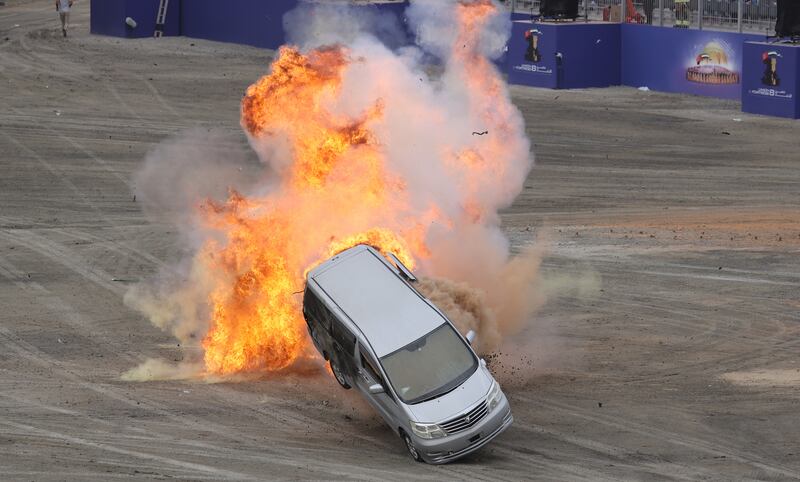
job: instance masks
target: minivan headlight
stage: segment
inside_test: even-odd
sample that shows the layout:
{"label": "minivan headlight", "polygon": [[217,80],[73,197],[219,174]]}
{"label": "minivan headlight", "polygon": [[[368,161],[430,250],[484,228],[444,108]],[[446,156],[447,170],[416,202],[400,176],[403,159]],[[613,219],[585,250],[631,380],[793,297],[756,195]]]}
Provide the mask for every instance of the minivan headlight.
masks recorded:
{"label": "minivan headlight", "polygon": [[413,421],[410,421],[410,425],[412,430],[415,434],[421,438],[426,439],[431,439],[438,438],[446,436],[446,433],[436,424],[427,424],[417,423]]}
{"label": "minivan headlight", "polygon": [[487,398],[488,411],[492,411],[500,402],[502,398],[502,393],[499,384],[495,381],[492,386],[492,387]]}

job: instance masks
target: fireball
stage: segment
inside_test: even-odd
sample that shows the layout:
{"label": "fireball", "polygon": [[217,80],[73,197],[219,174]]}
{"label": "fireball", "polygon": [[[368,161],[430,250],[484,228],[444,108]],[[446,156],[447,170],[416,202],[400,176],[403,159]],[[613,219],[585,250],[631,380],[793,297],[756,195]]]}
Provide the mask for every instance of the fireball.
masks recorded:
{"label": "fireball", "polygon": [[506,99],[505,85],[491,61],[480,53],[479,34],[498,8],[489,0],[455,2],[456,31],[447,68],[463,80],[463,108],[470,119],[476,119],[491,135],[439,147],[435,155],[449,184],[436,188],[455,193],[455,203],[434,192],[422,200],[409,191],[409,181],[391,161],[386,139],[399,139],[386,134],[387,109],[403,105],[419,117],[434,126],[448,116],[434,106],[404,103],[405,99],[390,90],[391,78],[381,78],[380,62],[371,65],[378,94],[354,104],[349,97],[360,93],[346,90],[347,78],[371,60],[341,44],[305,51],[293,46],[281,47],[269,73],[248,88],[241,104],[241,125],[258,151],[269,152],[275,182],[255,193],[231,192],[226,202],[205,201],[199,209],[204,231],[212,233],[194,258],[213,278],[208,294],[209,328],[202,341],[206,373],[218,375],[283,370],[303,359],[315,357],[302,317],[301,304],[306,273],[320,262],[356,244],[370,244],[385,253],[394,253],[409,269],[432,257],[429,239],[433,229],[441,231],[495,220],[497,206],[510,202],[521,187],[530,164],[527,141],[519,113]]}

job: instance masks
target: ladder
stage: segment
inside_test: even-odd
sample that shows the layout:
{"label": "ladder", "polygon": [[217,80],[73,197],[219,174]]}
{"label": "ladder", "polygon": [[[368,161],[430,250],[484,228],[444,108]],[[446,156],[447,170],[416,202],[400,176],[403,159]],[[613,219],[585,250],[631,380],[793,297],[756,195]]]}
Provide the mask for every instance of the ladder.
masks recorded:
{"label": "ladder", "polygon": [[167,11],[169,0],[160,0],[156,21],[155,28],[154,37],[159,38],[163,36],[163,32],[166,19]]}

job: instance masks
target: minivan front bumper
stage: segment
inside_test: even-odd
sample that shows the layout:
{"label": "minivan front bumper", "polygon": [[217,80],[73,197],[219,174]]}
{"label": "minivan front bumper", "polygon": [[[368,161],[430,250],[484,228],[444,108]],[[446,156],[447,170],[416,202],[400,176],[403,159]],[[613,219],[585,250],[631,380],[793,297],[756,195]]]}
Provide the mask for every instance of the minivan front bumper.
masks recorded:
{"label": "minivan front bumper", "polygon": [[459,433],[435,439],[422,439],[414,435],[413,440],[414,444],[424,460],[432,464],[443,464],[464,456],[481,448],[511,425],[513,421],[509,403],[503,393],[501,402],[492,412],[477,424],[469,429]]}

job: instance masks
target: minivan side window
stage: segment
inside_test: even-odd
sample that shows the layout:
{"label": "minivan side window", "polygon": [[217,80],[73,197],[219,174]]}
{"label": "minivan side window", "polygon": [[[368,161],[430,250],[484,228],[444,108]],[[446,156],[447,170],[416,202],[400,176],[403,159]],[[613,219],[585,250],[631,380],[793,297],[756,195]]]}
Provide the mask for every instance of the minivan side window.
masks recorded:
{"label": "minivan side window", "polygon": [[363,351],[361,354],[361,363],[364,368],[367,372],[372,378],[374,380],[379,383],[383,384],[383,380],[378,371],[374,365],[369,359],[364,356]]}
{"label": "minivan side window", "polygon": [[385,393],[390,399],[396,403],[396,399],[390,390],[388,386],[380,374],[380,372],[377,368],[376,364],[372,361],[370,357],[364,355],[363,350],[360,354],[360,358],[361,364],[367,372],[376,382],[381,384],[385,389]]}
{"label": "minivan side window", "polygon": [[330,316],[327,309],[313,291],[307,289],[305,290],[303,307],[304,311],[308,318],[321,324],[326,329],[330,330]]}
{"label": "minivan side window", "polygon": [[331,326],[333,338],[338,342],[346,353],[352,355],[354,354],[356,337],[342,324],[338,320],[334,319]]}

